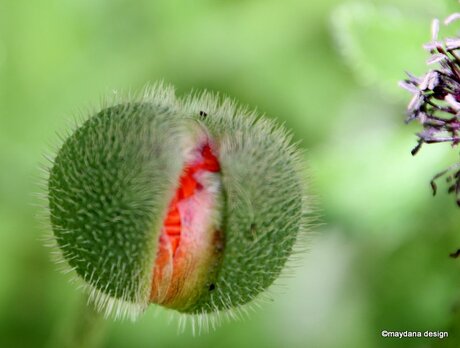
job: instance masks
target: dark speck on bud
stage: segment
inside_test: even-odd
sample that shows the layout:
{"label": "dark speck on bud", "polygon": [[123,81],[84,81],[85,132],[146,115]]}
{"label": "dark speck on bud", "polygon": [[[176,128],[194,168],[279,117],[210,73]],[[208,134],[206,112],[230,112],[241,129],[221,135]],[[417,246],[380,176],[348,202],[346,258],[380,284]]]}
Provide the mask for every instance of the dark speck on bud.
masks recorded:
{"label": "dark speck on bud", "polygon": [[[460,47],[460,37],[438,39],[440,22],[436,18],[432,23],[432,40],[423,46],[431,55],[426,64],[434,67],[423,76],[417,77],[409,73],[407,79],[400,82],[400,86],[414,95],[408,105],[406,123],[417,120],[422,124],[422,130],[417,134],[419,143],[411,150],[412,155],[416,155],[424,144],[441,143],[448,142],[454,147],[460,143],[460,55],[458,51]],[[460,203],[460,162],[435,175],[430,183],[434,196],[437,190],[436,180],[446,175],[450,185],[447,192],[456,194],[457,202]],[[460,19],[460,13],[455,13],[446,18],[443,24],[448,25],[455,21]]]}
{"label": "dark speck on bud", "polygon": [[449,254],[450,257],[453,258],[458,258],[460,255],[460,249],[458,249],[454,252]]}

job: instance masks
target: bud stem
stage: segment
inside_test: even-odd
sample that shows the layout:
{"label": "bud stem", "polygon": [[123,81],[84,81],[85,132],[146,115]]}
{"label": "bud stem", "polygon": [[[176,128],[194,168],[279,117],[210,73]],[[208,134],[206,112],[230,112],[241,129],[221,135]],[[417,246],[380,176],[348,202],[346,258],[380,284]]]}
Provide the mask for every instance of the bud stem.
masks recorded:
{"label": "bud stem", "polygon": [[102,346],[106,330],[106,323],[103,319],[103,315],[100,313],[92,306],[87,306],[87,296],[82,296],[73,315],[64,325],[59,321],[56,326],[54,334],[53,334],[47,347],[52,348],[77,348],[81,347],[90,348],[97,348]]}

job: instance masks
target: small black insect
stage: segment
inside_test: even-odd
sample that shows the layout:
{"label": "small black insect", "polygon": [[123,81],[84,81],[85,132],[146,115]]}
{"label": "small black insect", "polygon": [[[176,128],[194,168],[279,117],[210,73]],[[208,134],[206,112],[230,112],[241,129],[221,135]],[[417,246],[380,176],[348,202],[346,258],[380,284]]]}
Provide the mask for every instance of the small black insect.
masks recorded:
{"label": "small black insect", "polygon": [[213,283],[212,282],[209,286],[209,291],[213,291],[215,288],[215,284]]}
{"label": "small black insect", "polygon": [[207,117],[208,114],[206,112],[202,111],[201,112],[200,110],[199,115],[203,117]]}

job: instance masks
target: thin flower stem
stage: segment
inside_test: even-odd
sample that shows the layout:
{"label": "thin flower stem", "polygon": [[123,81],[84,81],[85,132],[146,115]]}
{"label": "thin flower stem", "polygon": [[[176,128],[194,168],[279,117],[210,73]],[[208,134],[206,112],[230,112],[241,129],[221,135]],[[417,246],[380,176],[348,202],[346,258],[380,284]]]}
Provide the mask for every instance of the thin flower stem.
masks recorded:
{"label": "thin flower stem", "polygon": [[93,306],[88,306],[86,295],[78,302],[78,307],[70,320],[66,320],[64,327],[60,326],[57,329],[54,335],[49,343],[48,348],[98,348],[102,346],[106,330],[106,322],[101,314],[94,309]]}

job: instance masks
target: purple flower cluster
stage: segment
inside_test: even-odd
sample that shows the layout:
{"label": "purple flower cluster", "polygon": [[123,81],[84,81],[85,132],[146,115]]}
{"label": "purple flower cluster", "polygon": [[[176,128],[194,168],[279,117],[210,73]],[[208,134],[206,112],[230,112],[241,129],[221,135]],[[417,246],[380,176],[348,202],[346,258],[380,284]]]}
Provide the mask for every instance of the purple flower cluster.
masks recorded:
{"label": "purple flower cluster", "polygon": [[[418,134],[418,144],[412,151],[413,156],[417,153],[423,144],[450,142],[453,147],[460,143],[460,57],[457,52],[460,48],[460,38],[446,38],[442,40],[438,39],[440,21],[436,18],[432,24],[432,41],[424,45],[425,49],[429,51],[431,55],[426,64],[434,67],[420,78],[408,73],[408,78],[400,82],[400,86],[412,93],[413,97],[408,106],[406,122],[418,120],[424,129]],[[433,194],[436,194],[437,187],[435,181],[448,173],[447,180],[449,184],[449,193],[455,193],[459,207],[460,205],[460,162],[433,176],[431,183]],[[460,19],[460,13],[454,13],[444,20],[444,24],[448,25],[453,22]]]}

